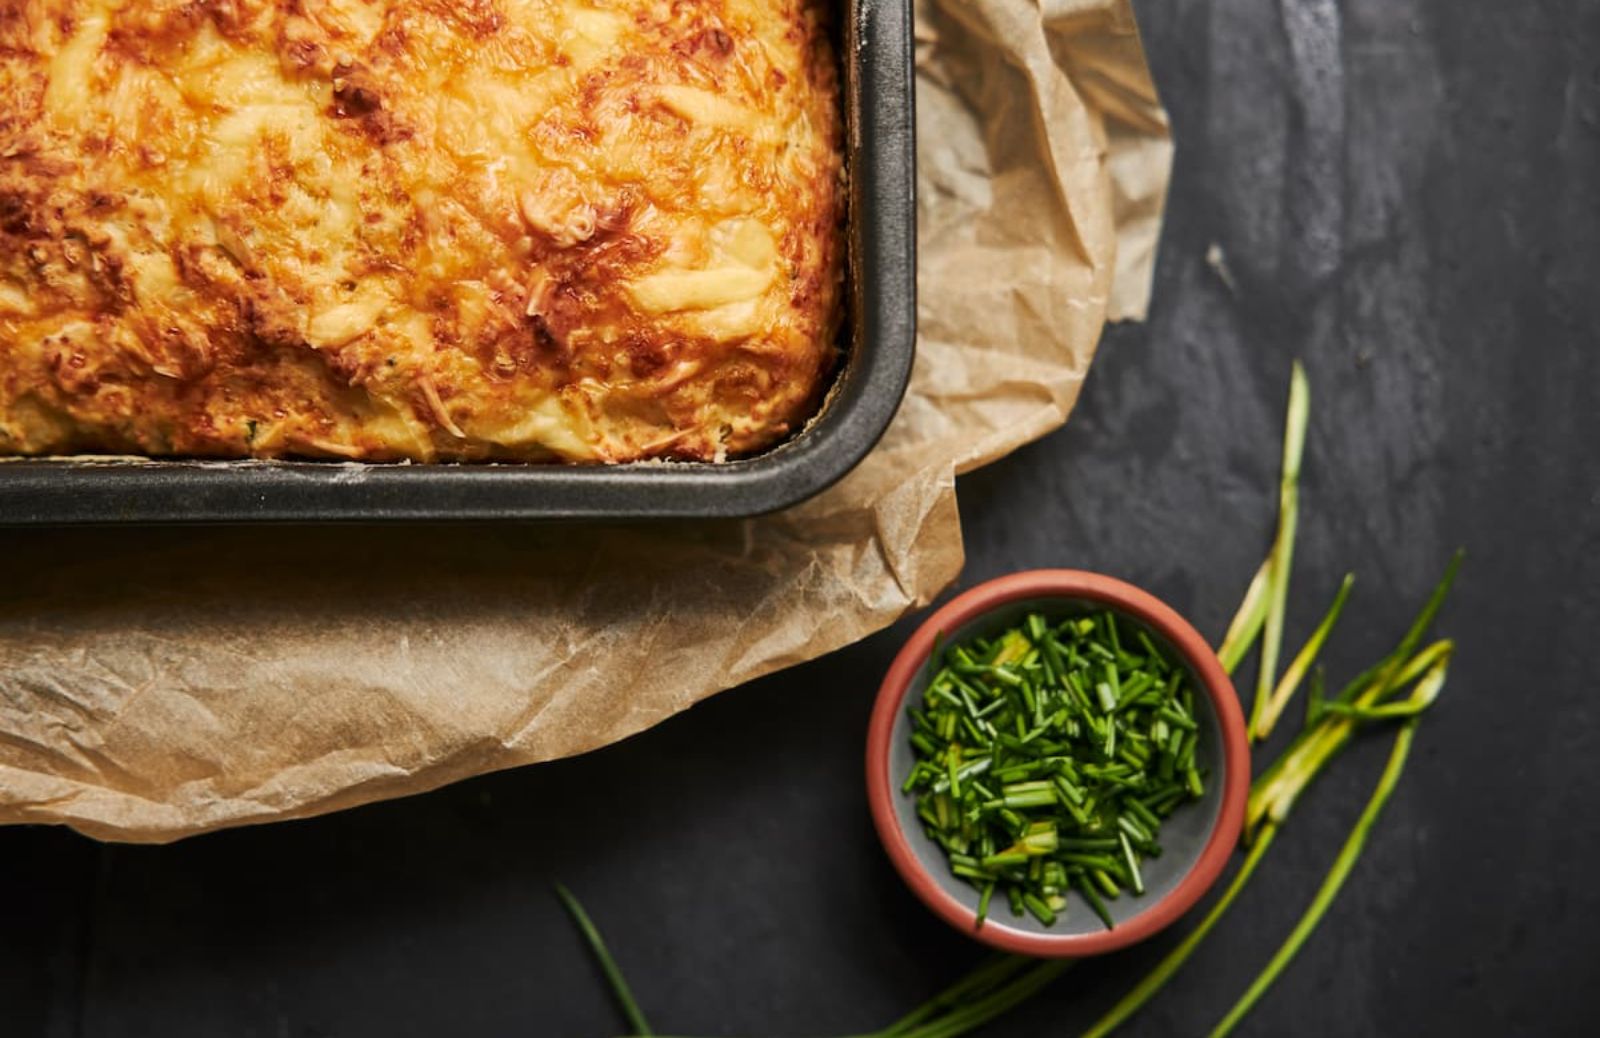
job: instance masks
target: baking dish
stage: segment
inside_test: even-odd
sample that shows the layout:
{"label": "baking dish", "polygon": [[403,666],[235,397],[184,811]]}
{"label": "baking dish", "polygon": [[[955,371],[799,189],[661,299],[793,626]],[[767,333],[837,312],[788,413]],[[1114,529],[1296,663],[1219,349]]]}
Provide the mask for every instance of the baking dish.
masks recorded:
{"label": "baking dish", "polygon": [[605,467],[495,464],[428,465],[114,458],[21,459],[0,461],[0,525],[140,523],[331,522],[738,517],[778,510],[813,496],[845,475],[876,443],[896,411],[909,375],[915,348],[915,180],[911,10],[907,0],[846,0],[839,53],[845,74],[846,164],[849,179],[848,254],[843,361],[820,414],[792,439],[757,456],[718,464],[647,463]]}

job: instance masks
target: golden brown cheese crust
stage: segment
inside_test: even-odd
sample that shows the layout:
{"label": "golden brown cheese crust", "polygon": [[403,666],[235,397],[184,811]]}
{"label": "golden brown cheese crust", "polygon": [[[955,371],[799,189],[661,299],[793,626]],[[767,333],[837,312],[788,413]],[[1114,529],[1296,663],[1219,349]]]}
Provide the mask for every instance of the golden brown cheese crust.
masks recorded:
{"label": "golden brown cheese crust", "polygon": [[840,279],[841,162],[837,76],[818,5],[807,0],[0,0],[0,455],[93,451],[222,456],[316,456],[361,459],[718,459],[771,445],[809,417],[833,358]]}

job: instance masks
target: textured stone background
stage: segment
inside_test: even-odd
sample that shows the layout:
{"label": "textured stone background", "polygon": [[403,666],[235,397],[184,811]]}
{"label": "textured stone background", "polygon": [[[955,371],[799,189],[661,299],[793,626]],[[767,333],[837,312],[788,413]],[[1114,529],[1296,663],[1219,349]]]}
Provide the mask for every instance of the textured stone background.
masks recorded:
{"label": "textured stone background", "polygon": [[[964,585],[1017,568],[1070,564],[1117,572],[1164,595],[1217,634],[1269,539],[1280,411],[1291,357],[1306,358],[1315,394],[1290,640],[1303,636],[1346,567],[1358,571],[1357,593],[1329,656],[1335,677],[1364,665],[1396,635],[1457,544],[1472,553],[1442,628],[1463,645],[1449,686],[1367,853],[1328,921],[1240,1033],[1265,1036],[1600,1034],[1599,727],[1593,652],[1600,618],[1600,5],[1590,0],[1145,0],[1137,5],[1180,149],[1151,323],[1113,329],[1069,428],[962,482],[970,555]],[[853,1033],[887,1022],[975,959],[975,948],[931,918],[901,889],[869,833],[858,765],[870,695],[907,625],[855,647],[717,699],[615,749],[310,822],[225,833],[164,848],[101,847],[59,831],[0,830],[0,1032],[8,1036],[611,1035],[621,1027],[547,887],[559,876],[588,901],[658,1026],[679,1034],[808,1035]],[[1385,742],[1361,742],[1302,806],[1257,880],[1201,955],[1129,1034],[1203,1034],[1227,1008],[1298,916],[1375,778]],[[1084,965],[991,1034],[1074,1034],[1157,954],[1159,946]]]}

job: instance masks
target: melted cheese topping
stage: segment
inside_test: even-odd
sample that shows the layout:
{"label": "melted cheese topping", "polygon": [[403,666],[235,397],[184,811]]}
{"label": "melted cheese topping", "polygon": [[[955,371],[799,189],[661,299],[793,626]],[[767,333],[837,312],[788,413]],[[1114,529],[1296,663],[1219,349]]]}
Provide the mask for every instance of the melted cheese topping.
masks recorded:
{"label": "melted cheese topping", "polygon": [[815,0],[21,0],[0,3],[0,453],[124,452],[223,456],[318,456],[365,459],[717,459],[766,447],[795,429],[814,408],[834,353],[840,274],[841,172],[836,74]]}

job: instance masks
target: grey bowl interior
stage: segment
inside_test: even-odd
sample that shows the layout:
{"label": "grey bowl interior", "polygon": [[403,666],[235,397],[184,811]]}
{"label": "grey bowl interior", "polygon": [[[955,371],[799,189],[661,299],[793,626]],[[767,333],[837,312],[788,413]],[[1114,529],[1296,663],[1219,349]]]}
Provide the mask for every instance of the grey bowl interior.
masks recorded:
{"label": "grey bowl interior", "polygon": [[[1170,661],[1187,669],[1196,692],[1196,713],[1200,729],[1195,758],[1206,775],[1204,796],[1176,810],[1160,829],[1161,856],[1140,863],[1146,891],[1141,897],[1128,892],[1106,903],[1116,924],[1128,922],[1166,896],[1193,867],[1217,824],[1221,811],[1223,745],[1215,711],[1187,659],[1154,629],[1117,612],[1124,630],[1143,630]],[[937,668],[932,657],[919,668],[898,711],[891,738],[889,769],[897,822],[925,870],[958,902],[976,913],[980,892],[949,870],[943,849],[927,837],[915,811],[915,795],[899,792],[914,762],[907,708],[921,703],[924,691]],[[1041,597],[1010,602],[944,635],[944,644],[958,644],[977,637],[989,637],[1021,622],[1028,613],[1039,612],[1052,621],[1102,610],[1103,604],[1064,597]],[[1049,928],[1028,914],[1015,918],[998,894],[992,901],[985,926],[1052,936],[1087,935],[1105,931],[1104,925],[1077,894],[1071,894],[1066,909]]]}

